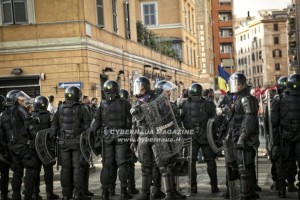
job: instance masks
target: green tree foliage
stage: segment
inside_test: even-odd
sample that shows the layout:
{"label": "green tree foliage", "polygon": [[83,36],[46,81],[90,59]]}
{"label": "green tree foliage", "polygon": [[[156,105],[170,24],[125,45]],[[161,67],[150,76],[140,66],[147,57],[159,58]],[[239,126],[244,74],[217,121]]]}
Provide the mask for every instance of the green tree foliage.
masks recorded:
{"label": "green tree foliage", "polygon": [[143,22],[138,21],[137,24],[137,39],[139,43],[141,43],[146,46],[149,47],[154,50],[157,51],[162,54],[173,58],[177,58],[178,57],[176,52],[172,49],[172,42],[168,41],[160,41],[160,38],[155,35],[155,33],[147,29],[142,23]]}

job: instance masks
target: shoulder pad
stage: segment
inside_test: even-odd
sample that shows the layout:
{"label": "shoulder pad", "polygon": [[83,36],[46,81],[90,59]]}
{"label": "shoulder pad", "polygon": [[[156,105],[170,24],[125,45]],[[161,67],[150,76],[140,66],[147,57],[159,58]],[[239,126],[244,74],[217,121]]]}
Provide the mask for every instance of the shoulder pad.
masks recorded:
{"label": "shoulder pad", "polygon": [[253,99],[249,96],[245,96],[247,97],[242,97],[241,101],[245,114],[255,114],[256,111],[254,110],[255,102],[253,102]]}

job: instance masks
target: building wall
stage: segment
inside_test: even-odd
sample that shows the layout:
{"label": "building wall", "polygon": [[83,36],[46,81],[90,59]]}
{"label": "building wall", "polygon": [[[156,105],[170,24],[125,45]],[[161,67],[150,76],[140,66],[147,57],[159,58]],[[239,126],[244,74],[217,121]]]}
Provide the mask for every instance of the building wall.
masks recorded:
{"label": "building wall", "polygon": [[[288,45],[287,28],[287,18],[276,18],[276,16],[285,16],[286,12],[282,11],[277,13],[268,12],[262,12],[260,18],[249,21],[243,26],[238,27],[235,31],[236,53],[237,70],[245,74],[249,83],[256,87],[259,86],[263,86],[274,85],[279,77],[288,75],[288,60],[287,49]],[[273,58],[273,51],[277,49],[281,51],[281,57],[277,56]],[[274,38],[279,37],[279,44],[274,44]],[[278,24],[278,30],[274,30],[274,24]],[[275,69],[275,64],[280,65],[280,69]]]}
{"label": "building wall", "polygon": [[[233,30],[234,21],[233,10],[233,1],[212,0],[212,16],[213,20],[214,52],[214,69],[215,75],[218,75],[218,67],[221,63],[223,67],[227,67],[227,71],[231,73],[235,72],[234,65],[234,37],[233,35],[228,37],[220,37],[220,29],[223,28],[227,27],[228,28],[232,28],[232,32]],[[231,44],[232,48],[231,53],[221,53],[220,48],[221,45],[226,43]],[[227,21],[225,21],[219,18],[219,13],[221,12],[227,12],[231,13],[231,19]],[[223,64],[221,59],[227,59],[228,61],[227,63],[223,62]],[[220,4],[220,2],[230,2],[227,4]]]}
{"label": "building wall", "polygon": [[[45,80],[40,79],[41,94],[46,96],[50,94],[54,94],[57,101],[63,99],[64,89],[57,89],[58,83],[79,81],[83,83],[83,94],[85,95],[101,97],[100,92],[101,86],[100,75],[105,76],[109,79],[118,80],[121,87],[129,90],[132,89],[132,80],[138,75],[143,75],[145,70],[145,66],[156,67],[165,71],[158,71],[160,75],[166,77],[173,82],[177,82],[180,89],[188,86],[193,82],[198,82],[199,80],[196,67],[185,65],[177,60],[162,55],[138,43],[137,43],[135,10],[136,6],[135,1],[130,1],[130,10],[131,39],[125,39],[125,25],[123,1],[117,1],[118,25],[118,33],[113,33],[111,4],[104,4],[104,27],[102,28],[97,25],[96,1],[72,0],[52,0],[38,1],[28,0],[34,4],[34,14],[32,18],[34,23],[22,25],[0,26],[0,82],[2,77],[18,78],[18,76],[39,75],[43,73],[46,77]],[[21,68],[23,72],[21,75],[11,75],[11,71],[15,68]],[[104,72],[104,68],[110,68],[114,72]],[[0,15],[2,15],[2,9],[0,9]]]}

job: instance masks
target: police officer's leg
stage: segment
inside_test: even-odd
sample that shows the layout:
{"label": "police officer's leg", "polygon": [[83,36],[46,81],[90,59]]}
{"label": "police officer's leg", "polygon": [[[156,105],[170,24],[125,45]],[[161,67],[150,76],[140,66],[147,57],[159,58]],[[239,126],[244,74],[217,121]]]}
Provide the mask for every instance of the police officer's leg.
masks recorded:
{"label": "police officer's leg", "polygon": [[136,189],[135,178],[135,162],[137,162],[137,156],[136,158],[135,153],[130,150],[129,157],[129,161],[127,167],[128,172],[127,176],[128,182],[128,193],[133,195],[134,194],[138,194],[139,192],[140,191]]}
{"label": "police officer's leg", "polygon": [[36,161],[33,150],[26,147],[25,147],[23,152],[21,156],[21,162],[25,169],[24,185],[25,191],[25,196],[24,200],[31,200],[32,198],[33,190],[36,183],[35,182],[36,180],[31,177],[35,177],[36,174],[35,169]]}
{"label": "police officer's leg", "polygon": [[83,158],[81,162],[81,165],[83,169],[83,180],[84,178],[83,183],[84,183],[83,186],[83,194],[87,196],[92,196],[95,194],[89,191],[89,178],[90,168],[90,164]]}
{"label": "police officer's leg", "polygon": [[273,183],[270,187],[271,190],[278,190],[278,186],[277,185],[278,179],[276,167],[276,160],[272,161],[270,162],[272,162],[271,171],[271,172]]}
{"label": "police officer's leg", "polygon": [[12,195],[12,199],[15,200],[21,200],[21,190],[22,180],[24,173],[24,168],[21,162],[21,161],[20,157],[16,154],[14,152],[11,148],[10,151],[10,157],[11,155],[12,164],[11,168],[13,172],[12,182],[11,182],[13,194]]}
{"label": "police officer's leg", "polygon": [[255,199],[259,198],[259,196],[254,190],[254,185],[255,179],[253,175],[252,176],[252,171],[255,167],[254,161],[253,159],[255,152],[255,151],[252,147],[245,145],[245,146],[244,150],[238,150],[238,165],[241,182],[241,189],[240,187],[241,195],[241,199]]}
{"label": "police officer's leg", "polygon": [[141,195],[136,199],[139,200],[150,200],[150,189],[152,181],[152,177],[153,159],[153,155],[151,145],[147,140],[146,142],[143,138],[139,138],[138,150],[139,154],[139,160],[141,164],[142,172],[142,191]]}
{"label": "police officer's leg", "polygon": [[127,181],[128,173],[127,168],[129,157],[130,148],[129,147],[128,142],[122,141],[121,139],[117,139],[115,149],[116,154],[115,155],[115,159],[117,163],[119,170],[119,179],[121,183],[121,200],[132,198],[132,196],[127,193]]}
{"label": "police officer's leg", "polygon": [[287,174],[288,188],[288,192],[297,192],[298,190],[295,186],[294,184],[296,179],[295,178],[297,174],[297,167],[296,162],[294,158],[291,158],[288,163],[287,170]]}
{"label": "police officer's leg", "polygon": [[280,149],[280,157],[278,161],[278,162],[275,163],[276,165],[277,174],[278,178],[278,187],[279,191],[278,192],[278,196],[281,198],[285,198],[286,196],[286,186],[287,173],[286,169],[288,168],[288,164],[290,161],[291,157],[295,157],[294,156],[291,145],[283,141],[282,142]]}
{"label": "police officer's leg", "polygon": [[84,170],[81,164],[81,162],[83,159],[83,157],[80,149],[75,149],[77,150],[72,150],[72,158],[73,176],[74,194],[74,200],[81,200],[83,199],[83,195],[84,175]]}
{"label": "police officer's leg", "polygon": [[294,147],[294,151],[295,159],[298,165],[298,181],[297,185],[299,189],[298,190],[298,200],[300,197],[300,142],[299,142],[295,144]]}
{"label": "police officer's leg", "polygon": [[111,142],[106,142],[108,141],[104,142],[104,152],[102,152],[102,163],[103,167],[101,172],[101,176],[102,192],[102,198],[105,199],[109,199],[109,193],[108,188],[109,190],[109,185],[111,182],[110,177],[111,179],[110,173],[110,169],[113,164],[115,160],[115,145]]}
{"label": "police officer's leg", "polygon": [[202,145],[201,148],[203,153],[204,159],[207,164],[207,172],[210,178],[211,182],[210,181],[211,187],[211,192],[214,193],[218,193],[219,191],[218,185],[217,172],[217,168],[215,158],[216,160],[217,154],[213,152],[209,145]]}
{"label": "police officer's leg", "polygon": [[111,177],[110,179],[111,181],[109,185],[109,195],[111,196],[115,196],[115,190],[116,182],[118,174],[118,166],[116,162],[115,160],[110,168],[110,177]]}
{"label": "police officer's leg", "polygon": [[66,151],[64,151],[60,148],[61,149],[59,153],[60,153],[60,162],[61,164],[60,183],[61,181],[63,199],[66,200],[68,200],[72,198],[73,194],[73,188],[74,190],[73,183],[73,178],[72,153],[70,150]]}
{"label": "police officer's leg", "polygon": [[37,154],[36,151],[34,152],[36,161],[35,164],[35,184],[32,198],[35,200],[41,199],[40,195],[39,197],[40,189],[40,175],[41,171],[42,163]]}
{"label": "police officer's leg", "polygon": [[155,143],[152,143],[152,150],[154,159],[153,162],[154,162],[152,170],[152,175],[153,183],[154,189],[153,187],[152,195],[153,199],[162,199],[166,196],[164,192],[162,192],[161,187],[162,173],[160,169],[161,164],[158,156],[159,156],[160,152],[159,153],[156,147]]}
{"label": "police officer's leg", "polygon": [[44,174],[44,179],[46,186],[46,188],[47,200],[51,200],[58,199],[59,197],[59,195],[58,195],[53,192],[53,184],[54,174],[53,169],[54,163],[52,164],[53,163],[46,165],[43,164]]}
{"label": "police officer's leg", "polygon": [[8,164],[1,162],[0,163],[0,167],[1,177],[0,181],[1,191],[1,200],[10,200],[7,195],[8,195],[8,191],[9,175],[9,170],[10,166]]}
{"label": "police officer's leg", "polygon": [[196,165],[198,153],[200,146],[200,145],[197,140],[194,139],[192,143],[192,157],[191,174],[191,189],[192,193],[197,193],[197,176]]}

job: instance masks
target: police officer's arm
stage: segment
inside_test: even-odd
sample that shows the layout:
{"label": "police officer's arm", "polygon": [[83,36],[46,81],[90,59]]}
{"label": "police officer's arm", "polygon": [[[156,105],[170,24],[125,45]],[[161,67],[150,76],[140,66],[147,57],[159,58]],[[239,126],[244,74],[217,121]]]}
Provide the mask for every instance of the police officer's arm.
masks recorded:
{"label": "police officer's arm", "polygon": [[59,110],[62,108],[58,108],[57,112],[55,113],[52,119],[51,126],[51,130],[50,137],[52,137],[56,135],[59,128]]}
{"label": "police officer's arm", "polygon": [[258,104],[257,100],[253,97],[247,96],[249,97],[243,97],[241,100],[242,107],[245,115],[241,125],[241,133],[240,138],[245,141],[249,136],[250,135],[257,132],[257,120]]}
{"label": "police officer's arm", "polygon": [[38,123],[40,119],[31,117],[25,107],[21,106],[19,106],[18,109],[18,117],[21,118],[24,123],[25,127],[29,132],[29,137],[32,137],[35,132],[35,123]]}
{"label": "police officer's arm", "polygon": [[[279,110],[280,102],[280,98],[278,97],[274,97],[272,101],[271,102],[271,121],[272,127],[278,128],[280,124],[280,114]],[[268,119],[267,120],[268,122]]]}
{"label": "police officer's arm", "polygon": [[216,116],[216,108],[215,104],[211,101],[205,100],[205,109],[208,115],[208,118],[212,118]]}
{"label": "police officer's arm", "polygon": [[83,124],[84,130],[87,130],[89,127],[90,129],[91,119],[90,115],[87,109],[82,106],[81,108],[83,117]]}
{"label": "police officer's arm", "polygon": [[101,116],[102,105],[100,102],[100,105],[95,114],[95,120],[91,128],[91,129],[95,136],[101,132],[102,117]]}
{"label": "police officer's arm", "polygon": [[185,100],[184,102],[183,100],[181,107],[182,105],[182,110],[180,114],[180,118],[182,122],[184,128],[187,129],[188,129],[187,124],[189,124],[185,121],[187,113],[187,100]]}
{"label": "police officer's arm", "polygon": [[125,101],[125,111],[126,125],[126,129],[128,129],[128,130],[132,128],[132,116],[130,112],[131,108],[131,104],[127,101]]}

